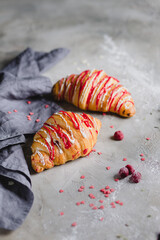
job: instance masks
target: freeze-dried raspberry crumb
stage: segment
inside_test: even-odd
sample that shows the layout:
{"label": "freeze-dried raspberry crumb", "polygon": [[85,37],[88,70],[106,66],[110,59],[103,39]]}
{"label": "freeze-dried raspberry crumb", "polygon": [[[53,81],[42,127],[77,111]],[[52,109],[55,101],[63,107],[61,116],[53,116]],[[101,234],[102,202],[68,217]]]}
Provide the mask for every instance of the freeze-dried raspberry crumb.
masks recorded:
{"label": "freeze-dried raspberry crumb", "polygon": [[110,194],[111,193],[108,189],[105,193],[106,194]]}
{"label": "freeze-dried raspberry crumb", "polygon": [[119,202],[119,205],[123,206],[123,202]]}
{"label": "freeze-dried raspberry crumb", "polygon": [[120,200],[116,200],[115,203],[118,204],[120,203]]}
{"label": "freeze-dried raspberry crumb", "polygon": [[83,175],[79,178],[84,179],[86,177]]}
{"label": "freeze-dried raspberry crumb", "polygon": [[123,158],[123,161],[127,161],[127,158]]}
{"label": "freeze-dried raspberry crumb", "polygon": [[97,152],[98,155],[101,155],[103,153],[101,152]]}
{"label": "freeze-dried raspberry crumb", "polygon": [[31,104],[31,101],[27,101],[27,104]]}
{"label": "freeze-dried raspberry crumb", "polygon": [[78,223],[74,222],[70,225],[73,227],[77,226],[77,224]]}
{"label": "freeze-dried raspberry crumb", "polygon": [[124,178],[128,176],[129,175],[129,171],[127,167],[123,167],[119,170],[119,174],[120,178]]}
{"label": "freeze-dried raspberry crumb", "polygon": [[95,206],[91,209],[95,210],[99,209]]}
{"label": "freeze-dried raspberry crumb", "polygon": [[81,189],[84,189],[86,187],[84,186],[80,186]]}
{"label": "freeze-dried raspberry crumb", "polygon": [[145,161],[145,158],[141,158],[141,161]]}
{"label": "freeze-dried raspberry crumb", "polygon": [[79,202],[77,202],[76,205],[78,206],[82,203]]}
{"label": "freeze-dried raspberry crumb", "polygon": [[103,200],[99,200],[100,204],[101,203],[105,202]]}
{"label": "freeze-dried raspberry crumb", "polygon": [[90,203],[89,206],[92,207],[95,205],[92,203]]}
{"label": "freeze-dried raspberry crumb", "polygon": [[81,201],[80,204],[85,204],[85,201]]}
{"label": "freeze-dried raspberry crumb", "polygon": [[114,192],[116,190],[112,188],[111,187],[110,192]]}
{"label": "freeze-dried raspberry crumb", "polygon": [[34,115],[34,113],[32,112],[30,112],[29,115]]}
{"label": "freeze-dried raspberry crumb", "polygon": [[93,189],[94,189],[94,186],[92,185],[88,188]]}
{"label": "freeze-dried raspberry crumb", "polygon": [[63,214],[64,216],[64,212],[60,212],[61,217]]}
{"label": "freeze-dried raspberry crumb", "polygon": [[130,181],[134,183],[139,183],[141,179],[141,177],[142,177],[140,172],[136,172],[132,173],[132,174],[130,178]]}
{"label": "freeze-dried raspberry crumb", "polygon": [[11,111],[8,111],[8,114],[11,114]]}
{"label": "freeze-dried raspberry crumb", "polygon": [[104,188],[106,189],[110,189],[110,187],[108,185]]}
{"label": "freeze-dried raspberry crumb", "polygon": [[95,199],[95,196],[93,194],[89,194],[89,196],[91,199]]}
{"label": "freeze-dried raspberry crumb", "polygon": [[82,192],[83,190],[84,189],[80,188],[79,187],[78,192]]}
{"label": "freeze-dried raspberry crumb", "polygon": [[114,128],[113,124],[112,126],[111,124],[110,128]]}
{"label": "freeze-dried raspberry crumb", "polygon": [[114,134],[114,139],[119,141],[122,140],[123,140],[124,136],[122,132],[120,131],[116,131]]}
{"label": "freeze-dried raspberry crumb", "polygon": [[108,166],[106,168],[107,170],[111,170],[109,169],[112,167]]}
{"label": "freeze-dried raspberry crumb", "polygon": [[102,217],[98,220],[103,221],[105,219]]}
{"label": "freeze-dried raspberry crumb", "polygon": [[40,119],[36,119],[37,124],[39,121],[40,123]]}
{"label": "freeze-dried raspberry crumb", "polygon": [[143,153],[139,155],[143,157],[145,155]]}
{"label": "freeze-dried raspberry crumb", "polygon": [[46,108],[48,108],[50,106],[46,104],[45,107]]}
{"label": "freeze-dried raspberry crumb", "polygon": [[102,205],[98,208],[100,209],[104,209],[104,206]]}
{"label": "freeze-dried raspberry crumb", "polygon": [[124,166],[127,168],[128,168],[129,172],[129,175],[133,173],[135,170],[133,167],[134,166],[128,165]]}
{"label": "freeze-dried raspberry crumb", "polygon": [[150,138],[146,138],[146,140],[150,140]]}
{"label": "freeze-dried raspberry crumb", "polygon": [[64,190],[62,189],[60,189],[59,192],[60,193],[64,192]]}
{"label": "freeze-dried raspberry crumb", "polygon": [[106,191],[104,188],[99,190],[102,192],[105,193]]}
{"label": "freeze-dried raspberry crumb", "polygon": [[117,178],[113,180],[116,182],[118,182],[120,180]]}
{"label": "freeze-dried raspberry crumb", "polygon": [[19,112],[15,109],[12,111],[17,112]]}
{"label": "freeze-dried raspberry crumb", "polygon": [[108,197],[109,197],[109,194],[106,194],[103,196]]}
{"label": "freeze-dried raspberry crumb", "polygon": [[96,149],[92,149],[92,152],[96,152]]}

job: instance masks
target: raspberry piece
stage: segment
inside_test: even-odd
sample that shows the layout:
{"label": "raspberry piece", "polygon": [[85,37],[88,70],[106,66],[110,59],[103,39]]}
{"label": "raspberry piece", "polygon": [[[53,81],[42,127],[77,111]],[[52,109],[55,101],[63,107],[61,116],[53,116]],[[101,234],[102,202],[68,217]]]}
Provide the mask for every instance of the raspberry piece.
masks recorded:
{"label": "raspberry piece", "polygon": [[64,214],[64,212],[60,212],[60,215],[63,216]]}
{"label": "raspberry piece", "polygon": [[127,167],[122,167],[119,171],[119,176],[122,178],[124,178],[128,176],[129,175],[129,171]]}
{"label": "raspberry piece", "polygon": [[106,189],[110,189],[110,187],[108,185],[104,188]]}
{"label": "raspberry piece", "polygon": [[9,112],[8,110],[8,114],[11,114],[10,110]]}
{"label": "raspberry piece", "polygon": [[102,205],[98,208],[100,209],[104,209],[104,206]]}
{"label": "raspberry piece", "polygon": [[79,178],[84,179],[86,177],[83,175]]}
{"label": "raspberry piece", "polygon": [[124,136],[122,132],[120,131],[116,131],[114,134],[114,139],[119,141],[122,140],[123,140]]}
{"label": "raspberry piece", "polygon": [[64,191],[65,190],[61,189],[60,188],[59,193],[63,193]]}
{"label": "raspberry piece", "polygon": [[73,227],[77,226],[77,224],[78,223],[74,222],[70,225]]}
{"label": "raspberry piece", "polygon": [[111,125],[110,128],[113,128],[115,126]]}
{"label": "raspberry piece", "polygon": [[130,182],[131,181],[135,183],[139,183],[141,179],[141,177],[142,177],[140,172],[133,172],[130,178]]}
{"label": "raspberry piece", "polygon": [[19,112],[15,109],[12,111],[17,112]]}
{"label": "raspberry piece", "polygon": [[46,104],[45,107],[46,108],[48,108],[50,106]]}
{"label": "raspberry piece", "polygon": [[127,161],[127,158],[123,158],[123,161]]}
{"label": "raspberry piece", "polygon": [[40,122],[40,119],[36,119],[35,122],[38,122],[36,123]]}
{"label": "raspberry piece", "polygon": [[79,202],[77,202],[76,205],[78,206],[82,203]]}
{"label": "raspberry piece", "polygon": [[134,173],[135,169],[130,165],[127,165],[124,167],[128,168],[129,172],[129,175]]}
{"label": "raspberry piece", "polygon": [[108,166],[106,168],[107,170],[111,170],[109,169],[112,167]]}
{"label": "raspberry piece", "polygon": [[100,203],[103,203],[103,200],[99,200]]}
{"label": "raspberry piece", "polygon": [[29,115],[34,115],[34,113],[32,112],[30,112]]}
{"label": "raspberry piece", "polygon": [[94,186],[92,185],[88,188],[93,189],[94,189]]}
{"label": "raspberry piece", "polygon": [[31,101],[27,101],[27,104],[31,104]]}
{"label": "raspberry piece", "polygon": [[80,204],[85,204],[85,201],[81,201]]}

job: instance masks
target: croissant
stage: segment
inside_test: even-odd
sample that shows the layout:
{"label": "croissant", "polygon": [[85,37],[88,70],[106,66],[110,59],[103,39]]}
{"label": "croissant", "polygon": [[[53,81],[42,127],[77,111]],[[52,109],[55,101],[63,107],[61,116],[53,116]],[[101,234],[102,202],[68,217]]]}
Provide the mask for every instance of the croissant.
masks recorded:
{"label": "croissant", "polygon": [[121,85],[118,80],[113,77],[109,76],[102,70],[95,70],[91,71],[87,70],[78,75],[74,74],[69,76],[58,81],[53,87],[53,93],[54,99],[58,101],[62,100],[66,100],[67,102],[72,103],[76,106],[84,110],[88,110],[106,112],[111,112],[116,113],[124,117],[132,117],[135,113],[134,101],[133,100],[130,93],[128,92],[126,88]]}
{"label": "croissant", "polygon": [[32,152],[31,160],[32,168],[37,172],[41,172],[45,169],[51,168],[55,165],[60,165],[65,163],[70,160],[75,160],[81,156],[85,156],[90,153],[97,140],[97,136],[99,132],[101,125],[101,121],[85,113],[81,114],[77,114],[72,112],[61,111],[54,114],[45,122],[43,126],[35,135],[33,141],[32,148],[31,146]]}

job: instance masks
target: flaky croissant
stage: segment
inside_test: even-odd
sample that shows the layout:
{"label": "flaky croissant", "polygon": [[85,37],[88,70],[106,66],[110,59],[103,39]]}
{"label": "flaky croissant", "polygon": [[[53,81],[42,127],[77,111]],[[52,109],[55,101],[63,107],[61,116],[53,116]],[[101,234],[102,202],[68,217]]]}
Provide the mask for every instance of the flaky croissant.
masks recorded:
{"label": "flaky croissant", "polygon": [[130,93],[128,92],[126,88],[119,84],[119,81],[113,77],[108,76],[103,70],[95,70],[91,71],[87,70],[78,75],[73,74],[65,78],[63,78],[59,81],[53,86],[53,93],[54,99],[59,101],[61,100],[65,100],[84,110],[100,111],[105,112],[111,112],[116,113],[124,117],[132,117],[135,113],[134,101],[133,100]]}
{"label": "flaky croissant", "polygon": [[70,160],[75,160],[81,156],[85,156],[90,153],[97,140],[97,136],[99,132],[101,125],[101,121],[85,113],[81,114],[77,114],[72,112],[61,111],[54,114],[46,121],[41,129],[35,134],[33,142],[31,149],[32,149],[31,163],[33,168],[36,172],[40,172],[46,169],[52,168],[54,165],[58,165],[63,164]]}

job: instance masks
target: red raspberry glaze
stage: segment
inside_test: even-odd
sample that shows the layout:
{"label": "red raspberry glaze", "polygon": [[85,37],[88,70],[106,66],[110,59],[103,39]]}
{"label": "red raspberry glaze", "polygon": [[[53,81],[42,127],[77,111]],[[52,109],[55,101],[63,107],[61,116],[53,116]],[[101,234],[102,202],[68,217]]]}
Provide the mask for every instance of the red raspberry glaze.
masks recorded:
{"label": "red raspberry glaze", "polygon": [[129,175],[134,173],[135,171],[135,170],[131,165],[127,165],[124,167],[128,168],[129,172]]}
{"label": "red raspberry glaze", "polygon": [[119,141],[123,140],[124,136],[124,134],[120,131],[116,131],[114,134],[114,139]]}
{"label": "red raspberry glaze", "polygon": [[129,174],[129,169],[126,167],[122,167],[119,171],[119,176],[122,178],[124,178],[128,176]]}
{"label": "red raspberry glaze", "polygon": [[142,177],[140,172],[135,172],[131,175],[130,180],[135,183],[139,183],[141,179],[141,177]]}

